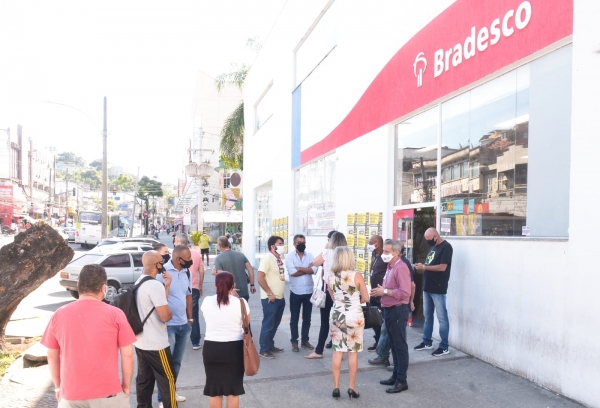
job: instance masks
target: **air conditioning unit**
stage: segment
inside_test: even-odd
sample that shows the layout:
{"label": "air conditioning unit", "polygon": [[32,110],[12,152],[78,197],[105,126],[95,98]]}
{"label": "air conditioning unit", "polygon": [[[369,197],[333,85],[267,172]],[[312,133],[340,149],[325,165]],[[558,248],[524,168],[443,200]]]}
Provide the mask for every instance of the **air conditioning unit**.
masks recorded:
{"label": "air conditioning unit", "polygon": [[230,187],[235,188],[241,188],[242,184],[242,176],[240,172],[233,172],[230,176]]}

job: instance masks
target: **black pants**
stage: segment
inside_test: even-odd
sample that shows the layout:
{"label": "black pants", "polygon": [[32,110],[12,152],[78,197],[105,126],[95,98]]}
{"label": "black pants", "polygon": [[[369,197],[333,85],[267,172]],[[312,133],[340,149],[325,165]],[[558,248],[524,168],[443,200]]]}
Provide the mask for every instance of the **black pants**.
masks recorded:
{"label": "black pants", "polygon": [[290,291],[290,296],[289,300],[290,306],[290,321],[291,343],[298,343],[299,334],[298,330],[300,315],[300,310],[302,307],[302,318],[301,339],[301,343],[309,342],[309,333],[311,322],[312,304],[310,301],[312,294],[308,294],[298,295]]}
{"label": "black pants", "polygon": [[410,308],[408,304],[399,305],[399,306],[383,308],[385,323],[388,335],[388,340],[391,347],[394,364],[394,371],[392,377],[395,378],[397,383],[405,384],[407,380],[407,372],[409,361],[408,347],[406,337],[406,326]]}
{"label": "black pants", "polygon": [[143,350],[136,348],[136,352],[138,361],[138,372],[136,380],[137,408],[152,408],[152,394],[156,383],[162,397],[163,408],[177,408],[176,398],[175,379],[173,373],[173,369],[171,352],[169,347],[162,350],[153,351]]}
{"label": "black pants", "polygon": [[[371,329],[373,329],[375,335],[374,336],[375,343],[378,343],[381,335],[381,326],[375,326]],[[381,312],[381,306],[371,300],[371,306],[375,306],[378,307]]]}
{"label": "black pants", "polygon": [[325,307],[320,309],[321,322],[319,336],[317,345],[315,351],[316,354],[322,355],[324,350],[325,343],[327,339],[330,332],[330,324],[329,322],[330,312],[333,305],[333,301],[330,296],[329,292],[325,287],[326,299],[326,303]]}

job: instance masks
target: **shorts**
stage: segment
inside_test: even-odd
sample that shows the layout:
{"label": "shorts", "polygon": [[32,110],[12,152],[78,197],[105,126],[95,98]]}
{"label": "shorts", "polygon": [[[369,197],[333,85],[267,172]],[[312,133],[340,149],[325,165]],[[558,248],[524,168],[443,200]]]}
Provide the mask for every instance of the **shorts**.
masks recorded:
{"label": "shorts", "polygon": [[210,248],[202,248],[201,250],[201,254],[204,254],[209,255],[209,252]]}

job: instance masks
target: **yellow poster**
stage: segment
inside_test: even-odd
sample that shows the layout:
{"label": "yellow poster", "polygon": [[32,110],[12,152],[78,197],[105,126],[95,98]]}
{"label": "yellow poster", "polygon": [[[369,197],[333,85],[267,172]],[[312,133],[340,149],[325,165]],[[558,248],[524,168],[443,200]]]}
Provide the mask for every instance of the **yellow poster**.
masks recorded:
{"label": "yellow poster", "polygon": [[356,270],[361,272],[365,272],[366,270],[366,264],[364,259],[360,259],[360,258],[356,260]]}
{"label": "yellow poster", "polygon": [[456,220],[456,232],[458,236],[462,236],[467,235],[467,220],[465,216],[463,215],[456,215],[455,222]]}
{"label": "yellow poster", "polygon": [[359,248],[365,248],[367,244],[367,240],[365,236],[363,235],[358,235],[357,238],[357,242],[356,246]]}
{"label": "yellow poster", "polygon": [[357,213],[357,224],[360,225],[366,225],[367,221],[367,213]]}
{"label": "yellow poster", "polygon": [[369,224],[372,225],[377,225],[381,221],[379,212],[370,212],[369,215]]}
{"label": "yellow poster", "polygon": [[355,244],[355,240],[354,235],[348,235],[346,239],[348,248],[349,247],[354,247]]}
{"label": "yellow poster", "polygon": [[348,226],[347,231],[347,235],[353,235],[355,234],[355,230],[353,224],[352,226]]}
{"label": "yellow poster", "polygon": [[355,224],[356,220],[356,214],[354,213],[352,213],[347,215],[347,225],[351,225]]}

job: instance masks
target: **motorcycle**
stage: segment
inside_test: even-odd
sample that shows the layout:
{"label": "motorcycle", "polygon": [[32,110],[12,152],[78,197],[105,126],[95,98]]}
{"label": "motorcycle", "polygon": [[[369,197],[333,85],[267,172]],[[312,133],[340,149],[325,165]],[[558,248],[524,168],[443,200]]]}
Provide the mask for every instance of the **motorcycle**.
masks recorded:
{"label": "motorcycle", "polygon": [[7,226],[3,226],[2,229],[2,235],[6,236],[13,235],[17,234],[18,231],[14,229],[12,229]]}

